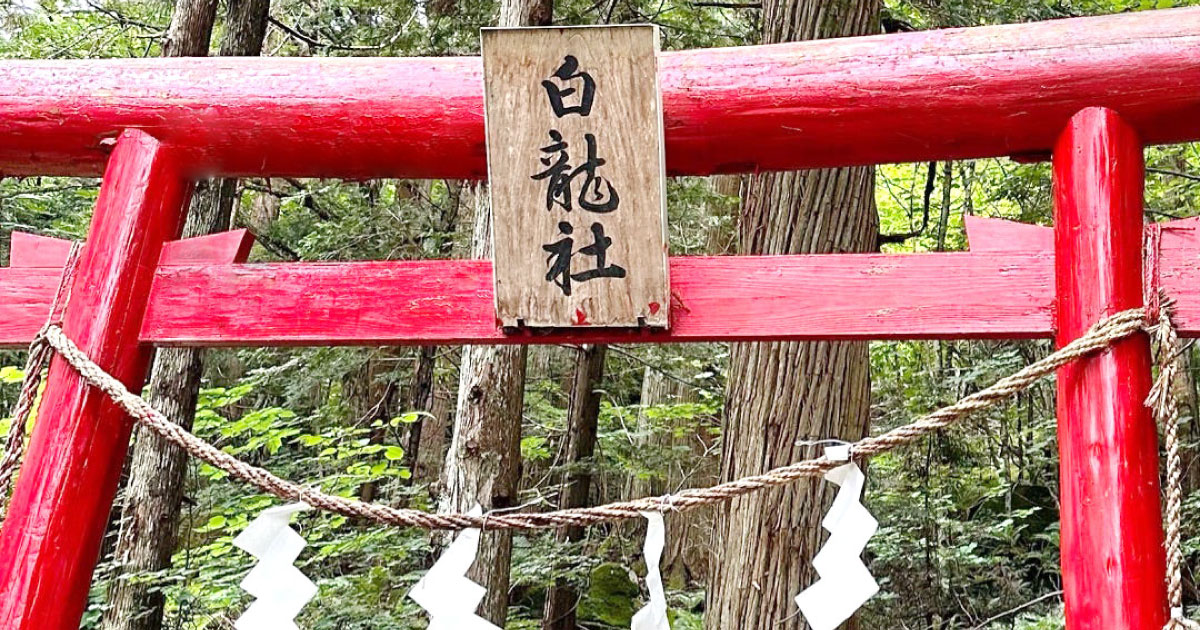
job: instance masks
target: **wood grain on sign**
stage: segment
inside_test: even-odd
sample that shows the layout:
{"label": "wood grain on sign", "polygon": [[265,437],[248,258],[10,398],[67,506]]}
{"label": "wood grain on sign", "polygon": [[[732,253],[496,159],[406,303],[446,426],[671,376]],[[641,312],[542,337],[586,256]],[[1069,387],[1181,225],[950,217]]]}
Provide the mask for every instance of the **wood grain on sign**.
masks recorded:
{"label": "wood grain on sign", "polygon": [[552,327],[575,326],[668,326],[669,306],[665,212],[663,130],[656,64],[659,34],[654,26],[620,26],[483,30],[488,159],[493,222],[496,315],[504,326]]}

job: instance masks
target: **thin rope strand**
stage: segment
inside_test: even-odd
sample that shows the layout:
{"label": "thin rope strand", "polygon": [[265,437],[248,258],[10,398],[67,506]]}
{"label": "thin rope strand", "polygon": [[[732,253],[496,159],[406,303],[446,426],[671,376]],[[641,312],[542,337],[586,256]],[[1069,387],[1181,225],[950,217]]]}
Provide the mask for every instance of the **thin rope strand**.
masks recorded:
{"label": "thin rope strand", "polygon": [[45,372],[53,355],[53,349],[46,340],[46,332],[50,327],[59,325],[70,299],[71,287],[82,247],[80,242],[74,242],[69,252],[51,305],[51,309],[46,322],[30,344],[24,371],[24,381],[11,417],[11,424],[6,436],[3,455],[0,459],[0,518],[6,515],[9,499],[17,471],[24,455],[28,422]]}
{"label": "thin rope strand", "polygon": [[1182,505],[1183,497],[1182,464],[1179,449],[1179,414],[1175,388],[1182,368],[1182,349],[1177,332],[1170,318],[1171,304],[1164,300],[1159,310],[1159,320],[1154,330],[1158,348],[1159,374],[1145,403],[1153,409],[1156,422],[1163,427],[1166,461],[1165,514],[1165,541],[1167,564],[1167,591],[1170,616],[1163,630],[1200,630],[1200,623],[1187,619],[1184,614],[1182,530]]}
{"label": "thin rope strand", "polygon": [[[46,341],[91,384],[104,392],[139,424],[197,458],[259,490],[287,501],[301,501],[317,508],[347,516],[392,525],[447,530],[474,528],[521,530],[549,529],[570,526],[584,526],[611,521],[639,518],[643,511],[685,511],[820,475],[845,463],[822,457],[806,460],[711,487],[686,490],[670,495],[540,513],[491,514],[479,516],[462,513],[432,514],[417,510],[397,508],[330,495],[312,487],[300,485],[242,461],[208,443],[174,423],[90,360],[56,325],[46,330]],[[973,412],[990,407],[1024,390],[1062,366],[1146,329],[1143,308],[1120,312],[1097,323],[1086,334],[1040,360],[986,388],[897,429],[852,443],[852,455],[870,457],[896,449],[957,422]]]}

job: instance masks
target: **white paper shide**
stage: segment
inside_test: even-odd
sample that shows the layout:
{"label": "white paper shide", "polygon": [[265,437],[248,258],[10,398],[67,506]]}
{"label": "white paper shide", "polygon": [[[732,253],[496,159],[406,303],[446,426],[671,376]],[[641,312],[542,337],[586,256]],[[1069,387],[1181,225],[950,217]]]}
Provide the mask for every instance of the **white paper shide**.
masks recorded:
{"label": "white paper shide", "polygon": [[660,569],[660,563],[665,544],[665,526],[662,514],[657,512],[642,512],[643,517],[647,519],[647,532],[644,544],[644,555],[647,568],[646,583],[649,596],[649,603],[636,613],[632,619],[631,630],[670,630],[667,613],[667,607]]}
{"label": "white paper shide", "polygon": [[[831,508],[821,523],[831,534],[826,544],[813,560],[813,565],[820,577],[819,581],[798,595],[795,599],[801,611],[813,630],[834,630],[879,591],[879,586],[861,559],[861,555],[871,537],[878,530],[878,523],[861,502],[865,478],[858,466],[851,462],[826,473],[825,479],[841,487]],[[843,446],[826,449],[828,459],[849,459],[849,449]]]}
{"label": "white paper shide", "polygon": [[289,526],[294,513],[310,509],[308,505],[300,503],[271,508],[263,512],[240,534],[234,539],[233,544],[258,559],[258,563],[241,583],[241,588],[255,597],[255,601],[234,624],[237,630],[300,630],[293,620],[317,593],[318,587],[293,565],[306,545],[305,540]]}
{"label": "white paper shide", "polygon": [[[487,592],[485,588],[464,576],[475,561],[480,539],[480,529],[465,529],[458,535],[423,578],[409,592],[408,597],[426,610],[430,617],[429,630],[501,630],[497,627],[474,613]],[[477,516],[482,514],[482,509],[478,505],[469,513]]]}

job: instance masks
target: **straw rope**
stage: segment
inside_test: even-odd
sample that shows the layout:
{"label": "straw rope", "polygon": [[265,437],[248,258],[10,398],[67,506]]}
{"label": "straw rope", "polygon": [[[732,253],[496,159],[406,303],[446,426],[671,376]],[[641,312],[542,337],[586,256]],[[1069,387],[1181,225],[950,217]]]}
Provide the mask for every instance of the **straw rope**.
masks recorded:
{"label": "straw rope", "polygon": [[[332,495],[283,479],[220,450],[170,420],[92,361],[61,329],[61,313],[69,299],[69,289],[79,253],[78,243],[71,250],[47,323],[34,338],[26,366],[24,386],[18,398],[0,466],[0,508],[3,508],[25,441],[24,431],[45,369],[55,351],[91,385],[103,391],[137,423],[195,457],[264,492],[287,501],[299,501],[330,512],[391,525],[447,530],[472,528],[530,530],[589,525],[639,517],[643,511],[685,511],[824,474],[844,462],[818,457],[706,488],[691,489],[668,495],[543,513],[439,514],[369,503]],[[850,444],[853,457],[866,458],[889,452],[961,421],[971,413],[992,407],[1026,389],[1060,367],[1142,331],[1152,330],[1159,347],[1158,358],[1159,375],[1146,402],[1163,428],[1167,462],[1166,506],[1165,510],[1170,618],[1163,630],[1200,630],[1200,625],[1184,617],[1182,583],[1183,555],[1181,547],[1182,481],[1178,431],[1179,415],[1173,388],[1179,374],[1181,349],[1177,333],[1170,320],[1170,304],[1158,308],[1158,322],[1148,327],[1146,309],[1130,309],[1105,318],[1071,343],[980,391],[896,429]]]}
{"label": "straw rope", "polygon": [[1184,616],[1182,529],[1183,482],[1178,430],[1180,421],[1175,391],[1178,375],[1182,367],[1182,349],[1177,332],[1170,319],[1170,303],[1165,303],[1160,307],[1158,321],[1153,330],[1158,347],[1159,375],[1145,403],[1153,409],[1156,422],[1163,428],[1166,459],[1166,477],[1164,518],[1165,522],[1165,543],[1167,559],[1167,591],[1170,616],[1163,630],[1200,630],[1200,623],[1188,619]]}
{"label": "straw rope", "polygon": [[[197,458],[258,489],[287,501],[300,501],[314,507],[350,517],[392,525],[445,530],[472,528],[528,530],[590,525],[610,521],[639,518],[641,512],[667,510],[684,511],[729,500],[764,489],[786,485],[803,478],[817,477],[845,462],[818,457],[710,487],[686,490],[670,495],[619,502],[606,505],[538,513],[493,513],[479,516],[462,513],[432,514],[417,510],[397,508],[335,496],[281,478],[261,468],[246,463],[208,443],[174,423],[94,363],[56,325],[45,329],[45,340],[92,385],[104,391],[139,424]],[[852,456],[869,457],[890,451],[958,422],[972,412],[991,407],[1025,389],[1063,365],[1107,347],[1117,341],[1144,330],[1145,310],[1133,309],[1113,315],[1096,324],[1086,334],[1040,360],[982,390],[927,415],[910,424],[852,444]]]}
{"label": "straw rope", "polygon": [[59,325],[70,297],[70,292],[82,245],[77,242],[72,245],[59,282],[46,323],[35,336],[30,346],[24,370],[24,382],[11,417],[11,424],[5,439],[4,453],[0,458],[0,517],[6,514],[8,502],[15,476],[23,456],[29,416],[32,410],[45,372],[53,355],[53,349],[46,340],[46,333],[50,327]]}

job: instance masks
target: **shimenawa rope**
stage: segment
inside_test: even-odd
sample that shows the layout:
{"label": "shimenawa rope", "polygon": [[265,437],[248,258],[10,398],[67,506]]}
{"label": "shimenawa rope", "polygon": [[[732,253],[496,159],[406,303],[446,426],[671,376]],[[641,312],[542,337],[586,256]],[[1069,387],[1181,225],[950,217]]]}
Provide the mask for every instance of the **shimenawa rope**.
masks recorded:
{"label": "shimenawa rope", "polygon": [[1175,390],[1180,371],[1183,351],[1176,330],[1171,321],[1169,304],[1165,303],[1159,309],[1158,321],[1154,329],[1158,350],[1159,375],[1145,403],[1153,409],[1156,421],[1163,429],[1166,460],[1166,498],[1164,510],[1168,601],[1170,616],[1164,630],[1200,630],[1200,623],[1188,619],[1184,616],[1182,529],[1182,502],[1183,498],[1182,465],[1179,449],[1179,416]]}
{"label": "shimenawa rope", "polygon": [[[46,329],[46,341],[91,384],[107,394],[140,424],[195,457],[264,492],[288,501],[303,501],[311,506],[355,518],[366,519],[386,524],[448,530],[475,528],[529,530],[588,525],[615,520],[639,518],[642,512],[668,509],[681,511],[725,501],[767,488],[785,485],[802,478],[816,477],[844,463],[819,457],[710,487],[687,490],[671,495],[613,503],[601,506],[535,513],[488,514],[477,516],[461,513],[435,514],[368,503],[336,496],[277,477],[266,470],[247,464],[211,445],[175,424],[96,365],[55,325]],[[905,426],[852,444],[852,454],[863,458],[890,451],[957,422],[969,413],[992,406],[1023,390],[1061,366],[1105,347],[1143,329],[1144,310],[1135,309],[1118,313],[1096,324],[1088,333],[1042,359],[980,391]]]}
{"label": "shimenawa rope", "polygon": [[[639,517],[642,512],[660,510],[687,511],[768,488],[786,485],[802,478],[818,476],[844,463],[819,457],[710,487],[686,490],[669,495],[552,512],[474,515],[461,513],[436,514],[369,503],[332,495],[281,478],[229,455],[175,424],[89,359],[64,333],[57,320],[60,300],[69,283],[79,251],[73,247],[50,318],[31,345],[25,385],[18,401],[10,431],[0,472],[1,484],[9,484],[24,436],[22,432],[51,349],[58,352],[88,383],[102,390],[138,423],[197,458],[262,491],[288,501],[300,501],[320,509],[386,524],[449,530],[472,528],[528,530],[587,525]],[[958,422],[971,413],[993,406],[1024,390],[1062,366],[1147,328],[1145,308],[1122,311],[1098,322],[1082,336],[1040,360],[982,390],[897,429],[851,443],[852,456],[870,457],[898,448]],[[1200,630],[1200,625],[1183,617],[1182,592],[1181,508],[1182,498],[1178,435],[1178,414],[1172,389],[1177,374],[1180,350],[1177,334],[1169,318],[1169,309],[1165,304],[1153,329],[1159,344],[1159,376],[1147,401],[1164,430],[1167,454],[1166,544],[1168,553],[1168,586],[1171,616],[1165,630]],[[0,485],[0,506],[7,486]]]}
{"label": "shimenawa rope", "polygon": [[59,325],[70,296],[70,290],[82,245],[77,242],[72,244],[52,302],[50,313],[43,327],[35,336],[30,346],[24,370],[24,382],[12,415],[11,424],[5,439],[5,448],[0,460],[0,516],[6,514],[7,506],[15,475],[23,455],[29,416],[33,408],[42,379],[52,357],[53,349],[46,340],[46,332],[50,327]]}

